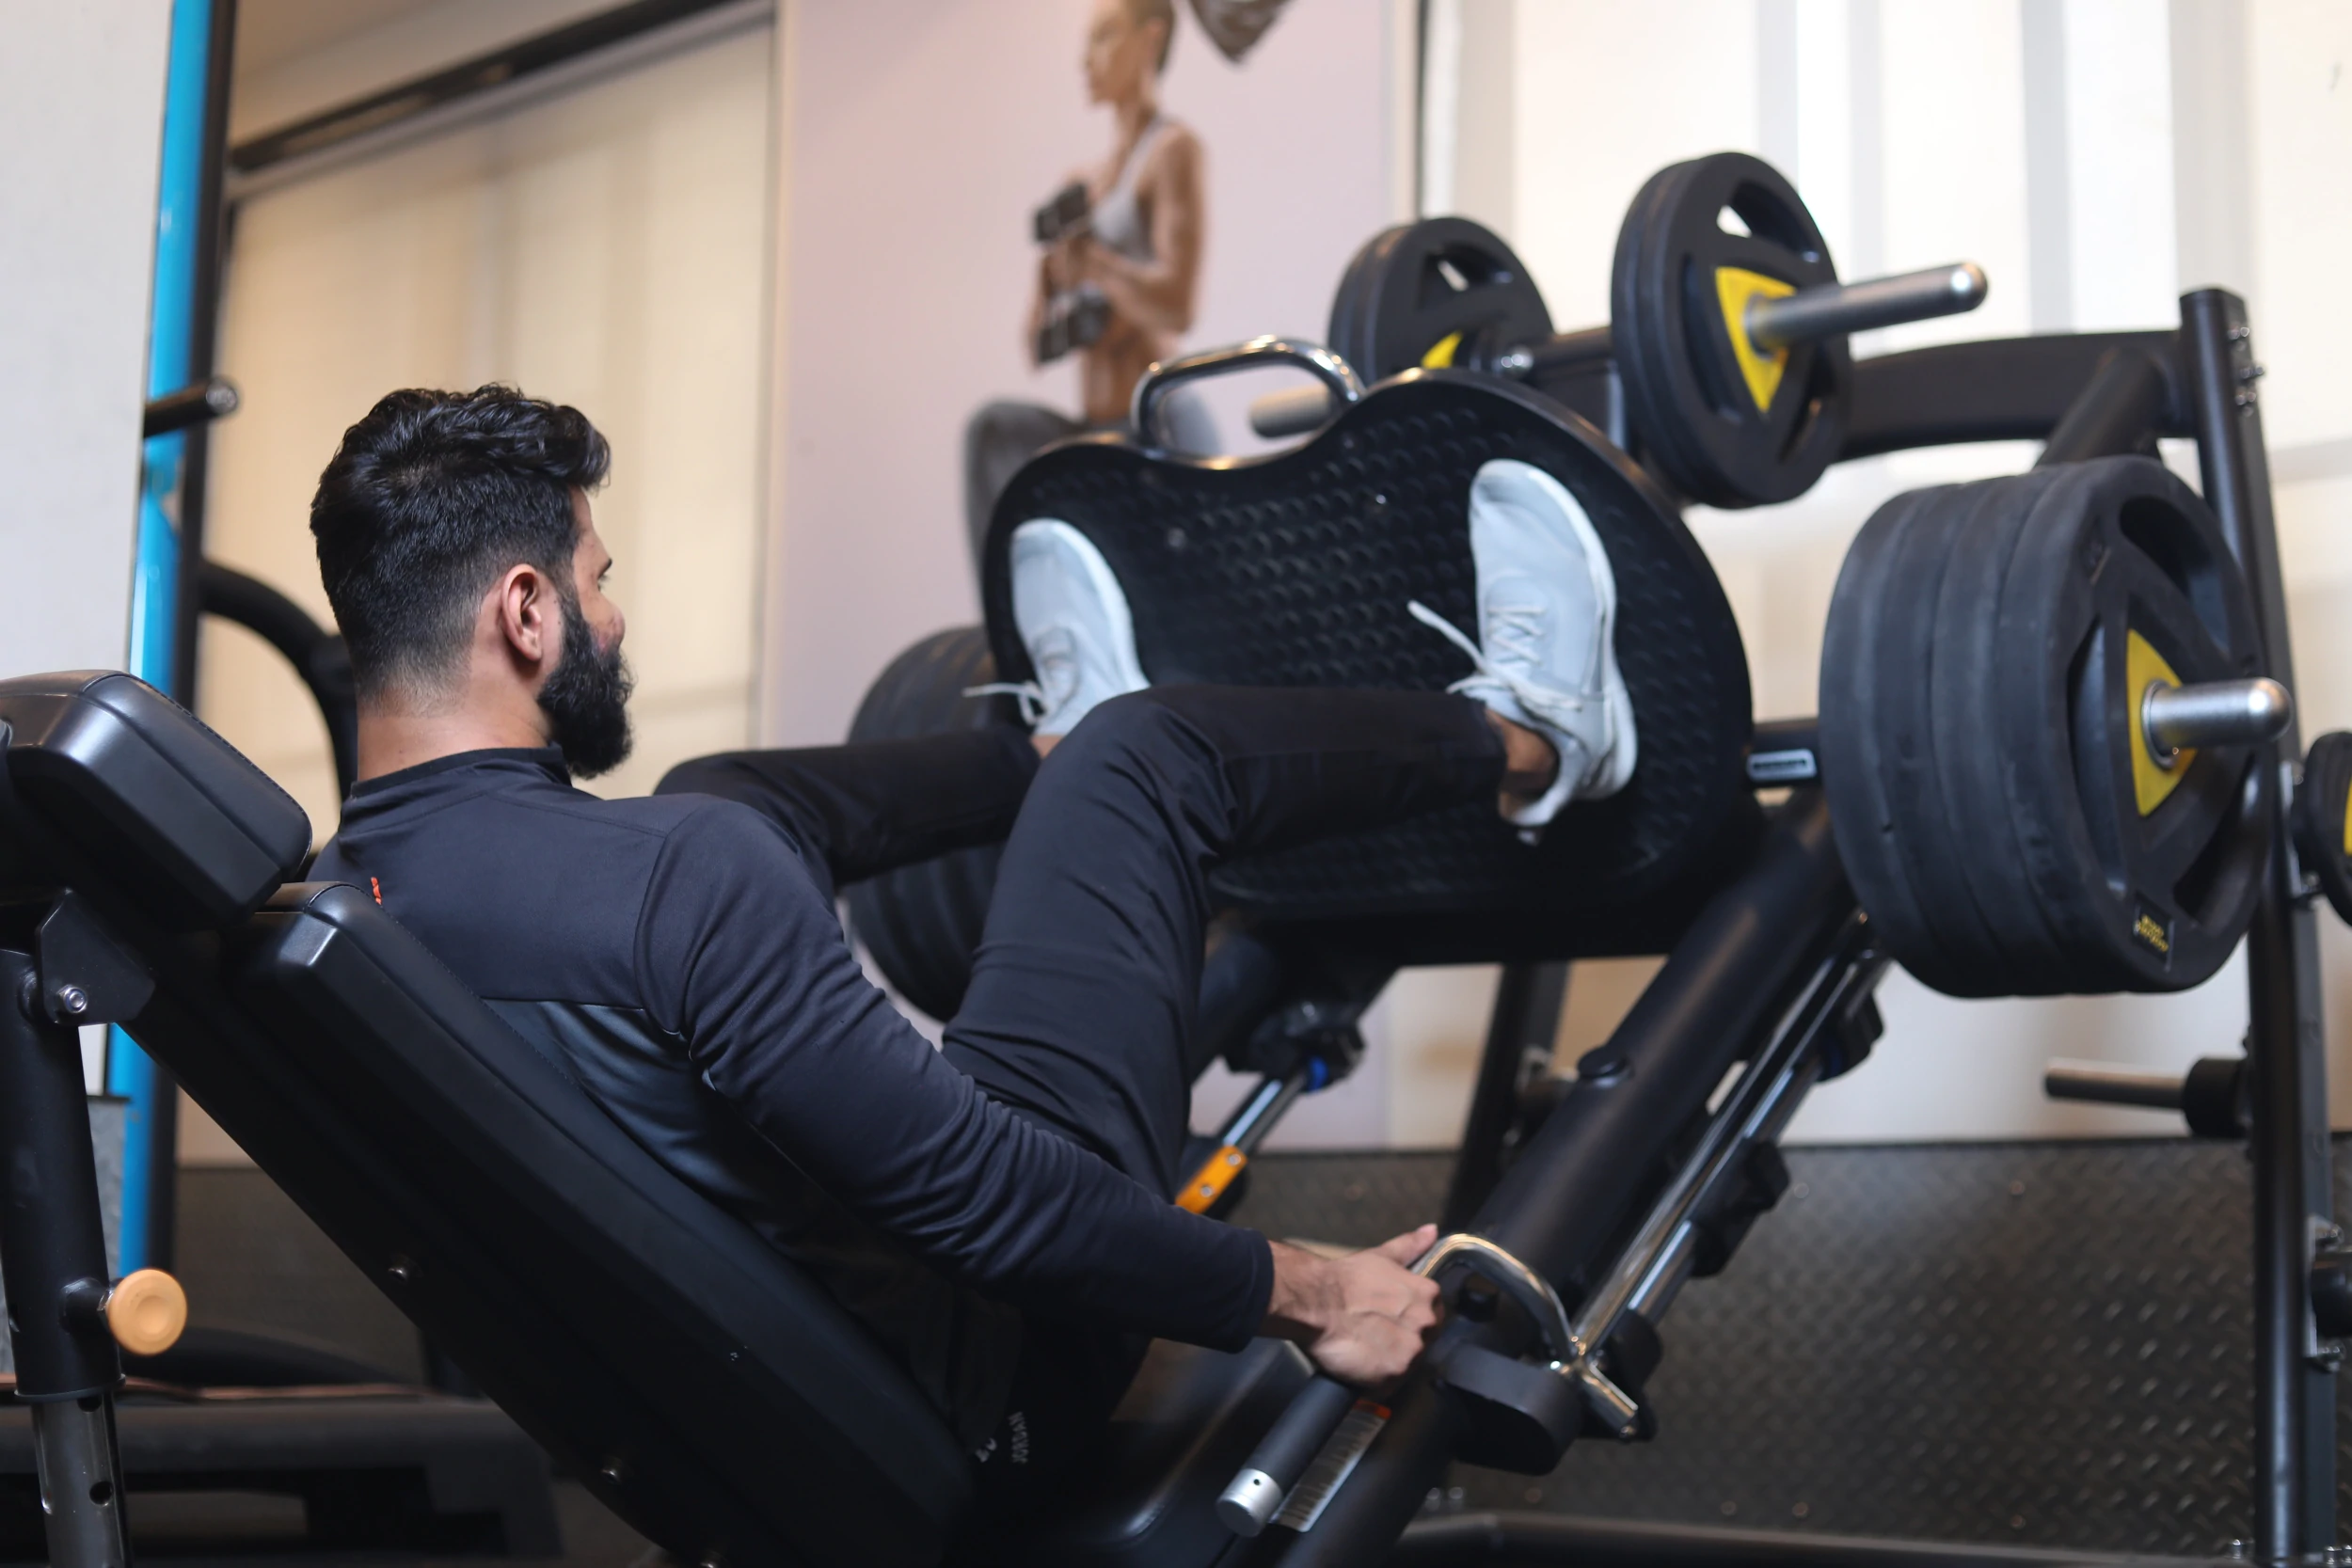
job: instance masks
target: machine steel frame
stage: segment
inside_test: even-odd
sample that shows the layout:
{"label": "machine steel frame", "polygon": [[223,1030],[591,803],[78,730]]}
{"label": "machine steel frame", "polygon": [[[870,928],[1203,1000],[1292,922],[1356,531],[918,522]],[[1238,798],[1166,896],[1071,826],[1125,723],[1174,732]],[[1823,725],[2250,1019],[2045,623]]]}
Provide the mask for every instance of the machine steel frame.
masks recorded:
{"label": "machine steel frame", "polygon": [[[1694,1114],[1671,1090],[1714,1083],[1756,1047],[1787,989],[1852,911],[1816,789],[1799,788],[1752,867],[1710,904],[1607,1046],[1596,1053],[1470,1223],[1549,1277],[1569,1299],[1605,1274],[1603,1247],[1619,1243],[1631,1205],[1662,1183],[1664,1164]],[[2178,329],[1966,341],[1858,362],[1844,459],[1965,441],[2043,439],[2042,464],[2154,450],[2161,436],[2196,440],[2202,487],[2255,597],[2265,674],[2293,689],[2292,659],[2251,337],[2243,300],[2223,290],[2185,294]],[[2255,1556],[2280,1563],[2335,1544],[2334,1374],[2343,1347],[2321,1338],[2311,1303],[2311,1266],[2334,1228],[2314,890],[2295,861],[2286,809],[2298,780],[2301,736],[2291,724],[2257,775],[2271,835],[2271,876],[2248,937],[2253,1182]],[[1369,1560],[1403,1528],[1463,1437],[1462,1404],[1424,1371],[1398,1395],[1392,1418],[1331,1498],[1311,1531],[1263,1544],[1248,1559],[1293,1568]],[[1495,1148],[1521,1090],[1531,1002],[1549,1003],[1558,982],[1531,965],[1507,969],[1471,1108],[1456,1202],[1493,1182]],[[1595,400],[1589,373],[1556,388],[1571,404]],[[1448,1335],[1498,1341],[1493,1326],[1455,1323]]]}

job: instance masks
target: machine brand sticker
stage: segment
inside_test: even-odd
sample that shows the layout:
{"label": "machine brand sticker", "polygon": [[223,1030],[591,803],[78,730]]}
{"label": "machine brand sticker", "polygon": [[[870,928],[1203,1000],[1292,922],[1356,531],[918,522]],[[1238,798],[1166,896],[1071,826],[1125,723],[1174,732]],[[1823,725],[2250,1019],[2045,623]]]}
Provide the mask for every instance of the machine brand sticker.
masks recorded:
{"label": "machine brand sticker", "polygon": [[1391,1416],[1388,1408],[1369,1400],[1358,1400],[1287,1497],[1272,1523],[1302,1532],[1311,1528]]}

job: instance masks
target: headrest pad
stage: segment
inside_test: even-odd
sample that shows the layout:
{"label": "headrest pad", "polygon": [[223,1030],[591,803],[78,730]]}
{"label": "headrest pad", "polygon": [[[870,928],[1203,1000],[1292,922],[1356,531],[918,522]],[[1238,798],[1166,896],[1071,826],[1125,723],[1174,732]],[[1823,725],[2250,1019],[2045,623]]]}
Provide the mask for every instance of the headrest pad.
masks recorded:
{"label": "headrest pad", "polygon": [[63,879],[94,869],[169,929],[225,926],[256,909],[278,884],[295,876],[310,845],[310,823],[292,798],[200,721],[144,681],[115,672],[72,672],[0,680],[0,722],[8,725],[7,773],[16,800],[17,864],[9,874]]}

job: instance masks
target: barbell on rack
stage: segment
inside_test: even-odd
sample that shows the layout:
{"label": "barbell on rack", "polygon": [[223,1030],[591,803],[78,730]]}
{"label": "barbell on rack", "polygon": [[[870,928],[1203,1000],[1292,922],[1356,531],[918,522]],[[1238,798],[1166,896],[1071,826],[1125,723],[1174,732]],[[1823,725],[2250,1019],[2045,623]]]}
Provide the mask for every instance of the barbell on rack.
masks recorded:
{"label": "barbell on rack", "polygon": [[[1623,388],[1624,436],[1649,466],[1688,499],[1727,508],[1761,504],[1802,495],[1836,456],[1843,434],[1851,333],[1973,310],[1988,296],[1984,269],[1968,261],[1858,282],[1839,282],[1819,230],[1790,183],[1762,160],[1728,152],[1668,166],[1642,187],[1621,229],[1613,266],[1611,325],[1558,334],[1526,267],[1501,238],[1470,220],[1447,216],[1392,228],[1375,237],[1352,261],[1334,298],[1328,345],[1368,381],[1413,369],[1469,369],[1540,384],[1613,370]],[[1279,392],[1251,404],[1252,427],[1276,439],[1317,428],[1333,407],[1319,387]]]}

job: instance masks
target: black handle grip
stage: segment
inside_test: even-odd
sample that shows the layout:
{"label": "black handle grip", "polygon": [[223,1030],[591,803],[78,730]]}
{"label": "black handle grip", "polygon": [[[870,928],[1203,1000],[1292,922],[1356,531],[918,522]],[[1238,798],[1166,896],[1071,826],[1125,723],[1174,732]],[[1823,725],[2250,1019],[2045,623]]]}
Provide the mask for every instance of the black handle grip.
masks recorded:
{"label": "black handle grip", "polygon": [[1358,1399],[1353,1389],[1327,1376],[1317,1375],[1296,1395],[1260,1443],[1216,1503],[1220,1520],[1238,1536],[1254,1537],[1261,1532]]}

